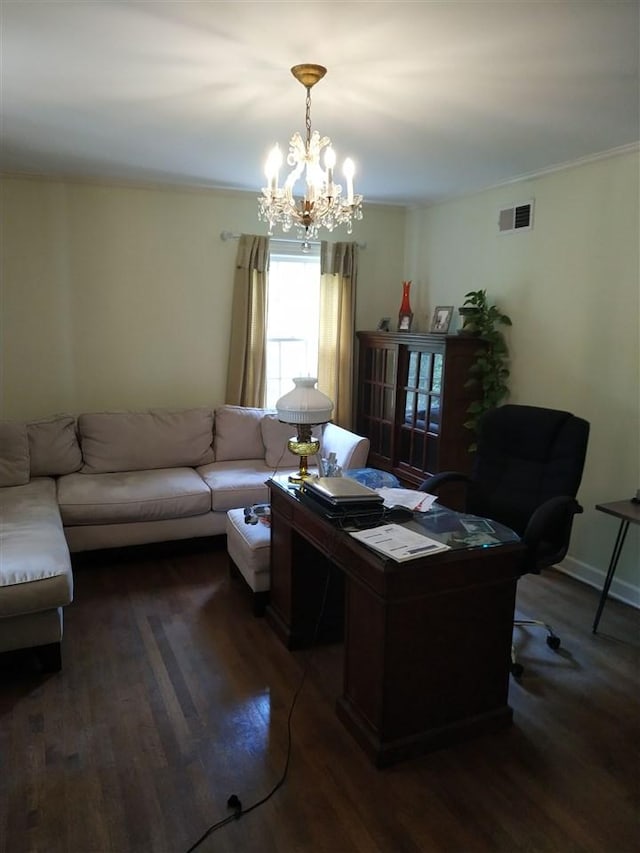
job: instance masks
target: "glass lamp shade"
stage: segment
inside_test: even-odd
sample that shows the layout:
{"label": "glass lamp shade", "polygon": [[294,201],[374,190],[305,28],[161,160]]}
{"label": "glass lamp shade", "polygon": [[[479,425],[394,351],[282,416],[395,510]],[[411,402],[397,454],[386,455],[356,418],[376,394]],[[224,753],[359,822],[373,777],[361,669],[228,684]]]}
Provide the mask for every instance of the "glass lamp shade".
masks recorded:
{"label": "glass lamp shade", "polygon": [[309,377],[299,377],[293,379],[295,388],[278,399],[275,405],[279,420],[283,422],[297,425],[302,424],[316,425],[326,423],[330,420],[333,408],[333,403],[330,398],[316,388],[317,378]]}
{"label": "glass lamp shade", "polygon": [[279,420],[297,427],[297,435],[289,439],[287,446],[290,451],[300,457],[298,473],[289,477],[291,482],[301,482],[312,477],[308,470],[308,456],[318,453],[321,442],[311,434],[311,426],[329,422],[334,405],[327,396],[315,388],[317,378],[307,377],[293,378],[294,389],[281,397],[275,404]]}

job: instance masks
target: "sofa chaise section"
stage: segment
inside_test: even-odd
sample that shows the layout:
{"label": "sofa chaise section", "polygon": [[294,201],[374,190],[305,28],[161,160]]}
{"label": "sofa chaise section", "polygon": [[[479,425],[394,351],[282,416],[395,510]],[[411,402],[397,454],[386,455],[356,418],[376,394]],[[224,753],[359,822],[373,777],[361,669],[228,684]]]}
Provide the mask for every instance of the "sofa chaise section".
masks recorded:
{"label": "sofa chaise section", "polygon": [[70,557],[57,504],[55,480],[48,478],[36,478],[23,485],[0,488],[0,652],[24,648],[37,648],[44,669],[52,672],[61,668],[60,646],[63,630],[62,608],[73,600],[73,582]]}

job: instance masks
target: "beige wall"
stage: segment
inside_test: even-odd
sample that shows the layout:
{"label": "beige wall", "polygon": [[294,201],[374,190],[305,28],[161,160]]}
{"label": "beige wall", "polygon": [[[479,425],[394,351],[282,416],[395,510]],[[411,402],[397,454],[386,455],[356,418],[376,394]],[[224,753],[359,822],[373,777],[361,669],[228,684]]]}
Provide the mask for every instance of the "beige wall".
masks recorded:
{"label": "beige wall", "polygon": [[[76,412],[106,408],[215,404],[224,402],[234,262],[237,242],[220,240],[221,231],[265,233],[265,225],[257,221],[255,195],[217,191],[104,185],[6,177],[2,183],[2,362],[0,413],[4,418],[32,418],[62,411]],[[403,268],[405,209],[368,205],[364,221],[355,225],[353,238],[368,245],[360,254],[358,326],[381,312],[381,295],[391,282],[399,282]],[[341,228],[332,238],[349,239]]]}
{"label": "beige wall", "polygon": [[[368,245],[360,254],[357,328],[373,328],[381,316],[397,317],[403,278],[411,279],[415,328],[426,331],[435,305],[460,305],[467,289],[483,288],[512,318],[512,401],[567,408],[591,422],[589,453],[580,496],[586,512],[576,522],[568,569],[600,586],[616,530],[616,521],[594,510],[594,504],[631,496],[640,486],[640,439],[638,197],[640,156],[634,152],[421,210],[365,205],[365,220],[355,225],[353,238]],[[172,405],[219,404],[224,397],[235,241],[221,242],[220,231],[264,233],[264,225],[257,222],[255,195],[208,190],[120,186],[9,177],[1,184],[2,256],[0,417],[29,419],[57,412]],[[640,602],[638,529],[630,530],[614,591],[631,601]],[[506,236],[495,233],[498,208],[534,198],[534,231]]]}
{"label": "beige wall", "polygon": [[[576,520],[567,569],[601,586],[617,529],[617,521],[594,510],[594,504],[632,497],[640,486],[640,369],[639,154],[633,151],[410,213],[407,228],[407,272],[429,312],[436,305],[461,305],[466,291],[485,287],[491,300],[512,317],[514,327],[508,332],[512,357],[511,401],[565,409],[586,418],[591,424],[590,442],[580,497],[586,512]],[[626,598],[640,603],[640,549],[637,527],[630,530],[618,570],[615,590]],[[534,229],[529,232],[497,234],[497,212],[501,207],[534,199]]]}

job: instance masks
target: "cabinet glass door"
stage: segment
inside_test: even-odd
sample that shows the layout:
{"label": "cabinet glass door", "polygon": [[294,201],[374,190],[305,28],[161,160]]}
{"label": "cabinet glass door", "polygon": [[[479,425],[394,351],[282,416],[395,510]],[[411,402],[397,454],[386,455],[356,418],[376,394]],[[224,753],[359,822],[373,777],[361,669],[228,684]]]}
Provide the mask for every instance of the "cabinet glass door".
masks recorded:
{"label": "cabinet glass door", "polygon": [[370,464],[375,465],[385,462],[390,463],[393,451],[393,431],[396,402],[397,348],[384,346],[368,346],[365,351],[361,360],[360,387],[360,398],[362,403],[359,409],[359,419],[358,428],[360,433],[370,438]]}
{"label": "cabinet glass door", "polygon": [[440,431],[440,403],[442,386],[443,356],[441,352],[414,349],[406,353],[406,380],[400,389],[400,393],[403,415],[399,428],[398,455],[397,464],[420,473],[431,473],[437,470],[438,444]]}

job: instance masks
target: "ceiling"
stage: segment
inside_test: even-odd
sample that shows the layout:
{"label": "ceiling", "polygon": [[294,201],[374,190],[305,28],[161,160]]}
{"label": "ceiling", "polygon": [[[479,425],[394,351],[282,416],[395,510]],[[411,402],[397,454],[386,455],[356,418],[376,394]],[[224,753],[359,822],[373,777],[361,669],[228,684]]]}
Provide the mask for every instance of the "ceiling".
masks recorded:
{"label": "ceiling", "polygon": [[312,127],[331,137],[339,159],[351,155],[356,162],[356,189],[369,201],[418,205],[474,191],[635,144],[639,139],[639,61],[640,21],[638,0],[424,0],[420,2],[268,2],[174,2],[99,0],[0,0],[1,74],[0,170],[4,171],[223,187],[256,192],[264,183],[263,166],[267,152],[276,140],[284,150],[293,131],[304,133],[304,88],[289,74],[291,65],[310,61],[328,66],[328,74],[312,92]]}

